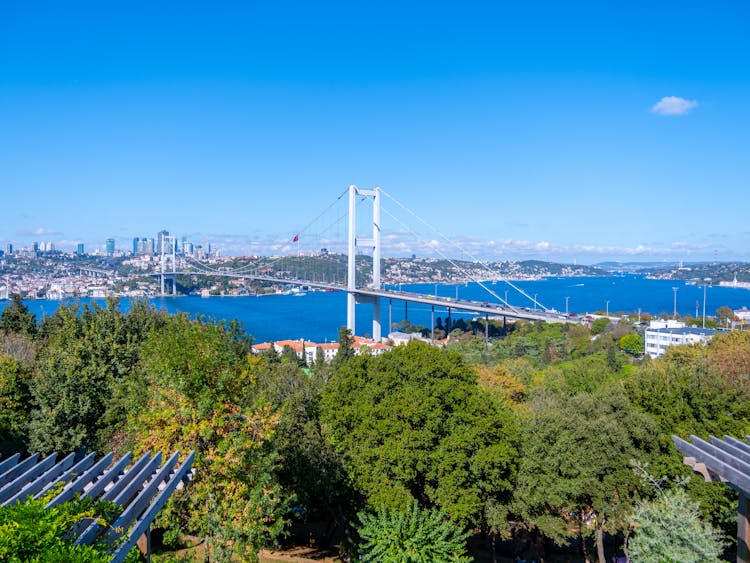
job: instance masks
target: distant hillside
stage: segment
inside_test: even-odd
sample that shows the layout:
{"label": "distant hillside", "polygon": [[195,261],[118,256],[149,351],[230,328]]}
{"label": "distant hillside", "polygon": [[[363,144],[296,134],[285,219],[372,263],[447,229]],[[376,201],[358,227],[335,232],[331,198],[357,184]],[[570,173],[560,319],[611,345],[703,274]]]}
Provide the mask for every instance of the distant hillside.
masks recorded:
{"label": "distant hillside", "polygon": [[484,280],[496,278],[525,279],[535,279],[553,276],[600,276],[609,274],[606,270],[598,267],[564,264],[534,260],[522,261],[484,262],[423,258],[388,258],[383,261],[383,279],[385,283],[445,282],[452,281]]}

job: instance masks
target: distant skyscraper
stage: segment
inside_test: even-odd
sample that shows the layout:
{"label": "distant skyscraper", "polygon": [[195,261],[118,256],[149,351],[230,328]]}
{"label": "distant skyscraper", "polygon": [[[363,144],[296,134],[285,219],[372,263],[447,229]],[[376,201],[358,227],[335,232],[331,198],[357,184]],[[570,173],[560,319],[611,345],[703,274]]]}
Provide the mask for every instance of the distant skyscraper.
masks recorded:
{"label": "distant skyscraper", "polygon": [[115,251],[115,240],[112,238],[108,238],[110,239],[106,239],[106,252],[107,256],[113,256]]}
{"label": "distant skyscraper", "polygon": [[84,254],[84,244],[82,243],[78,243],[77,246],[76,254],[80,256]]}
{"label": "distant skyscraper", "polygon": [[[157,233],[156,242],[156,247],[155,249],[157,254],[161,254],[162,245],[162,241],[163,237],[167,237],[169,236],[169,232],[167,230],[163,230]],[[169,248],[165,248],[165,253],[169,251]]]}
{"label": "distant skyscraper", "polygon": [[139,253],[139,237],[134,237],[133,240],[133,244],[132,251],[134,255]]}
{"label": "distant skyscraper", "polygon": [[39,249],[39,243],[37,242],[33,242],[32,245],[32,251],[37,252]]}
{"label": "distant skyscraper", "polygon": [[6,253],[9,254],[13,254],[13,247],[12,243],[8,243],[6,246]]}

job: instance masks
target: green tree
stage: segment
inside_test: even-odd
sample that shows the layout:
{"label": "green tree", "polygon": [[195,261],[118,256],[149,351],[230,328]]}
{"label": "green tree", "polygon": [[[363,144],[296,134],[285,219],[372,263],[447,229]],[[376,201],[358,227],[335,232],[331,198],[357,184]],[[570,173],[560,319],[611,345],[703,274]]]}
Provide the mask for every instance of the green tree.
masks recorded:
{"label": "green tree", "polygon": [[192,321],[185,314],[166,318],[164,326],[152,332],[144,343],[141,356],[141,400],[130,403],[128,429],[136,451],[196,451],[195,464],[196,476],[190,486],[172,497],[160,516],[162,524],[168,527],[172,538],[178,529],[205,537],[217,558],[230,560],[233,552],[243,558],[252,558],[259,547],[273,543],[283,529],[287,502],[281,495],[281,488],[276,478],[278,455],[272,439],[281,415],[257,398],[258,382],[264,375],[265,360],[249,355],[250,341],[236,326]]}
{"label": "green tree", "polygon": [[314,367],[318,370],[325,370],[327,363],[325,359],[325,354],[323,349],[319,345],[316,349],[316,351],[314,363]]}
{"label": "green tree", "polygon": [[723,550],[723,543],[720,533],[709,524],[701,521],[698,502],[693,502],[683,488],[677,488],[661,492],[654,500],[638,503],[632,517],[633,535],[629,537],[627,546],[629,558],[633,563],[658,563],[669,562],[692,563],[711,563],[721,561],[720,556]]}
{"label": "green tree", "polygon": [[734,312],[730,307],[726,306],[720,306],[716,311],[717,322],[719,326],[724,327],[728,326],[734,318]]}
{"label": "green tree", "polygon": [[337,353],[333,360],[332,365],[333,369],[337,369],[354,356],[354,340],[350,330],[345,327],[341,327],[339,331],[338,338],[339,348]]}
{"label": "green tree", "polygon": [[67,452],[82,448],[105,450],[110,436],[122,427],[124,412],[119,409],[117,415],[106,416],[110,408],[121,408],[112,399],[118,386],[130,375],[135,373],[138,363],[140,345],[147,334],[164,316],[137,306],[129,319],[119,311],[117,300],[110,299],[104,308],[95,304],[80,310],[76,307],[61,306],[45,325],[46,342],[39,352],[35,373],[30,383],[30,388],[36,407],[32,414],[29,428],[31,449],[44,452],[54,451]]}
{"label": "green tree", "polygon": [[485,509],[492,502],[507,506],[515,463],[517,428],[510,406],[478,386],[476,373],[455,354],[415,342],[377,357],[357,356],[341,367],[332,377],[324,390],[321,403],[321,420],[324,433],[342,459],[356,487],[364,493],[371,506],[400,507],[414,497],[425,507],[439,507],[460,525],[485,525]]}
{"label": "green tree", "polygon": [[34,335],[37,330],[35,315],[29,312],[27,307],[23,302],[20,294],[15,293],[11,295],[11,303],[4,309],[0,315],[0,332],[7,334],[19,334]]}
{"label": "green tree", "polygon": [[577,533],[595,536],[599,561],[604,563],[603,541],[604,533],[624,530],[639,482],[628,464],[631,459],[644,459],[653,448],[654,425],[650,418],[634,409],[618,385],[613,384],[589,393],[580,393],[574,396],[540,397],[532,407],[535,412],[524,428],[515,495],[516,508],[525,522],[536,527],[551,538],[560,540]]}
{"label": "green tree", "polygon": [[327,372],[302,370],[289,363],[271,363],[260,366],[259,371],[257,395],[260,400],[271,405],[272,410],[279,413],[280,417],[272,439],[275,447],[278,451],[278,475],[286,496],[294,498],[295,515],[301,518],[334,522],[341,529],[346,529],[348,523],[347,508],[357,502],[357,496],[351,486],[340,460],[322,434],[318,415],[320,394],[327,378]]}
{"label": "green tree", "polygon": [[609,352],[600,352],[598,353],[551,365],[540,371],[531,388],[531,395],[544,394],[550,391],[572,395],[582,392],[592,392],[622,378],[619,361],[616,356],[613,361]]}
{"label": "green tree", "polygon": [[596,335],[601,334],[606,331],[611,324],[611,319],[604,317],[594,320],[591,324],[590,330],[592,335]]}
{"label": "green tree", "polygon": [[295,350],[289,345],[285,345],[282,350],[281,355],[281,361],[286,362],[293,365],[299,365],[301,360],[298,356]]}
{"label": "green tree", "polygon": [[374,513],[362,512],[358,513],[359,524],[356,529],[361,539],[357,549],[362,560],[383,563],[432,563],[437,561],[449,563],[467,563],[473,560],[466,555],[466,541],[471,533],[463,531],[437,509],[420,509],[417,501],[409,501],[405,509],[396,509],[379,506]]}
{"label": "green tree", "polygon": [[24,367],[12,357],[0,353],[0,453],[8,453],[24,449],[24,442],[26,438],[26,425],[28,421],[31,404],[31,398],[28,387],[31,374],[29,369]]}
{"label": "green tree", "polygon": [[[686,437],[692,434],[702,437],[730,435],[743,436],[750,432],[750,390],[747,385],[747,378],[750,373],[750,334],[734,332],[715,336],[707,346],[677,346],[668,348],[665,354],[657,360],[644,363],[626,382],[625,389],[632,403],[639,409],[649,414],[657,423],[658,454],[652,458],[650,465],[655,474],[672,478],[692,473],[683,463],[682,455],[675,450],[671,438],[673,434]],[[734,533],[736,510],[736,493],[720,484],[694,479],[688,483],[686,490],[693,500],[700,503],[702,511],[714,525],[720,527],[728,534]]]}
{"label": "green tree", "polygon": [[618,344],[620,349],[632,355],[641,355],[644,351],[644,341],[638,334],[630,333],[620,337]]}

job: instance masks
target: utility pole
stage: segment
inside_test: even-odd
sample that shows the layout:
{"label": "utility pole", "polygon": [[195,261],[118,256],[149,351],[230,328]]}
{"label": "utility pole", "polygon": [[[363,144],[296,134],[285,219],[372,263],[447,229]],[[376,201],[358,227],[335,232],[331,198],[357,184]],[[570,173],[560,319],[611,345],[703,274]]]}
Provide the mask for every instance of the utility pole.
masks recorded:
{"label": "utility pole", "polygon": [[674,294],[674,302],[673,317],[676,321],[677,317],[677,293],[679,289],[679,287],[672,287]]}

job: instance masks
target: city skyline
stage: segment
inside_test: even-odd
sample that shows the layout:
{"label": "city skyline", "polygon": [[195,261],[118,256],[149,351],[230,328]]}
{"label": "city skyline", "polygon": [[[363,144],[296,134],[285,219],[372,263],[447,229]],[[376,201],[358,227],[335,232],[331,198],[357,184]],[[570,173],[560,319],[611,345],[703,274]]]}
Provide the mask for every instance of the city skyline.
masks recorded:
{"label": "city skyline", "polygon": [[[458,10],[432,4],[353,6],[349,4],[258,6],[221,2],[212,6],[136,3],[121,6],[79,2],[63,5],[44,3],[0,6],[0,181],[4,212],[0,228],[0,248],[50,241],[61,250],[105,248],[106,238],[127,251],[134,236],[154,236],[161,228],[218,249],[224,254],[271,254],[290,247],[290,238],[350,184],[383,187],[480,259],[595,263],[603,261],[750,261],[750,231],[741,215],[747,200],[750,72],[748,68],[750,7],[739,1],[706,8],[700,4],[635,2],[622,7],[583,2],[573,10],[553,2],[522,7],[483,2]],[[428,256],[429,244],[414,244],[401,229],[391,229],[383,254]]]}

